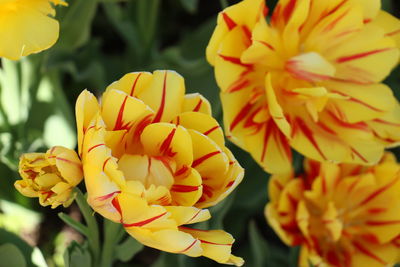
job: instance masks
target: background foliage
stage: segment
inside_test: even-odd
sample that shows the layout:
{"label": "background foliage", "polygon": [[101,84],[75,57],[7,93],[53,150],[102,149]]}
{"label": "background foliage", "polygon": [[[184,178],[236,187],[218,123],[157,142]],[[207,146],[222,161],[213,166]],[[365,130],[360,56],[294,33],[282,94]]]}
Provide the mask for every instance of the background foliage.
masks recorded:
{"label": "background foliage", "polygon": [[[152,71],[158,69],[172,69],[185,76],[187,92],[199,92],[209,99],[213,107],[213,115],[221,122],[222,112],[212,69],[205,59],[205,49],[216,23],[217,13],[224,7],[238,1],[222,0],[69,0],[69,8],[59,7],[57,15],[61,25],[60,39],[54,47],[43,53],[25,58],[18,62],[2,60],[0,74],[0,248],[1,266],[90,266],[92,262],[88,249],[89,243],[77,232],[61,221],[83,220],[75,204],[66,210],[61,208],[54,209],[39,207],[36,199],[27,199],[14,190],[13,183],[18,177],[17,169],[18,159],[22,152],[45,151],[49,146],[58,145],[75,148],[76,144],[74,105],[76,98],[83,89],[87,88],[99,96],[108,84],[133,71]],[[245,179],[235,192],[222,203],[211,209],[212,219],[196,226],[202,228],[223,228],[235,237],[234,253],[245,258],[247,266],[296,266],[299,248],[287,248],[268,226],[263,215],[263,209],[268,200],[267,193],[268,175],[258,167],[248,154],[229,144],[234,154],[246,171]],[[218,266],[216,262],[203,258],[192,258],[160,252],[143,246],[114,227],[114,232],[105,232],[100,235],[101,240],[118,236],[115,240],[116,266],[152,266],[156,267],[173,266]],[[400,70],[398,67],[386,81],[400,98]],[[400,16],[400,2],[396,0],[382,0],[384,9],[398,17]],[[295,162],[297,170],[301,169],[301,159],[298,155]],[[275,1],[268,1],[269,7],[273,6]],[[97,221],[101,224],[101,220],[96,216]],[[77,224],[77,228],[85,226]]]}

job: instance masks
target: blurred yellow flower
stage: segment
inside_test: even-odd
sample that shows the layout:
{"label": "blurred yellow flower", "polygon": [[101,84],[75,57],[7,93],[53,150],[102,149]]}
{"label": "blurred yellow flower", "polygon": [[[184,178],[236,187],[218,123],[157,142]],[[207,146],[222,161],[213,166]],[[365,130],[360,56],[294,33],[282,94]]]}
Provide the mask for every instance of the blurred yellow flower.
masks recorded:
{"label": "blurred yellow flower", "polygon": [[61,0],[0,0],[0,57],[4,57],[9,59],[16,60],[33,53],[37,53],[49,48],[57,41],[59,34],[59,22],[53,18],[55,15],[55,5],[67,5],[67,3]]}
{"label": "blurred yellow flower", "polygon": [[309,159],[305,164],[306,174],[295,179],[292,175],[274,175],[271,179],[269,185],[270,203],[266,205],[265,214],[271,226],[285,243],[292,246],[302,245],[299,262],[299,266],[309,266],[309,261],[315,266],[354,267],[364,266],[373,267],[392,266],[398,259],[400,248],[399,238],[400,230],[400,166],[392,154],[386,153],[378,165],[371,167],[364,167],[360,165],[321,163]]}
{"label": "blurred yellow flower", "polygon": [[231,153],[225,146],[223,133],[216,120],[211,117],[211,108],[207,100],[198,94],[185,94],[184,79],[174,71],[156,71],[152,74],[145,72],[129,73],[109,86],[103,95],[100,105],[94,96],[87,91],[82,92],[77,101],[76,108],[79,153],[82,159],[86,186],[88,193],[88,201],[94,210],[112,221],[122,223],[128,233],[143,244],[158,249],[173,253],[182,253],[193,257],[206,256],[220,263],[242,265],[243,260],[230,254],[234,240],[231,235],[221,230],[198,230],[183,226],[210,219],[209,210],[203,208],[212,206],[224,199],[242,180],[244,171]]}
{"label": "blurred yellow flower", "polygon": [[19,170],[22,180],[17,180],[14,185],[19,192],[25,196],[30,197],[38,197],[41,205],[46,206],[51,205],[52,209],[62,204],[65,208],[70,205],[74,199],[73,188],[79,184],[83,178],[82,167],[81,163],[75,151],[59,146],[54,146],[45,153],[31,153],[23,154],[20,159]]}
{"label": "blurred yellow flower", "polygon": [[221,97],[224,113],[224,122],[227,135],[234,143],[252,154],[253,158],[268,172],[280,174],[290,172],[292,157],[291,148],[310,158],[320,161],[331,161],[370,165],[379,161],[386,146],[398,144],[400,137],[400,107],[389,88],[381,82],[399,62],[400,30],[400,21],[389,14],[380,10],[380,0],[332,0],[328,1],[312,0],[279,0],[270,20],[266,18],[268,11],[263,0],[245,0],[222,11],[218,17],[218,23],[207,48],[207,60],[215,67],[215,76],[221,91]]}

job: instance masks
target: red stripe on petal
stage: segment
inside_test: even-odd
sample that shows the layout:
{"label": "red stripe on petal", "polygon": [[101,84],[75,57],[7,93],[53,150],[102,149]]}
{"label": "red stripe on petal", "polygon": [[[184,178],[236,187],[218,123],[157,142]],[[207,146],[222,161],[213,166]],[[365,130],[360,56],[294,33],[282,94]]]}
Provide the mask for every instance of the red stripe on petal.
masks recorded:
{"label": "red stripe on petal", "polygon": [[232,244],[230,243],[226,244],[222,243],[217,243],[209,241],[199,239],[201,243],[209,244],[214,245],[219,245],[228,246],[232,246]]}
{"label": "red stripe on petal", "polygon": [[399,34],[400,34],[400,29],[394,31],[387,33],[386,32],[386,36],[393,36]]}
{"label": "red stripe on petal", "polygon": [[347,12],[344,12],[338,17],[329,24],[327,25],[323,31],[323,33],[329,32],[330,31],[334,29],[334,28],[340,20],[344,18],[348,13],[349,10],[345,11]]}
{"label": "red stripe on petal", "polygon": [[88,153],[94,149],[101,146],[105,146],[105,144],[97,144],[97,145],[90,147],[87,152]]}
{"label": "red stripe on petal", "polygon": [[366,221],[365,224],[371,226],[383,226],[396,224],[400,224],[400,220],[389,220],[385,221]]}
{"label": "red stripe on petal", "polygon": [[133,96],[134,94],[135,89],[138,81],[140,77],[142,74],[143,73],[139,73],[139,74],[136,78],[133,84],[131,89],[130,96]]}
{"label": "red stripe on petal", "polygon": [[400,124],[398,123],[396,123],[385,121],[381,119],[374,119],[373,121],[375,122],[384,124],[396,127],[400,127]]}
{"label": "red stripe on petal", "polygon": [[382,48],[384,49],[379,49],[366,52],[361,53],[348,56],[338,58],[336,61],[338,63],[343,63],[354,60],[360,59],[372,55],[390,50],[393,48]]}
{"label": "red stripe on petal", "polygon": [[272,128],[274,125],[274,124],[273,120],[269,120],[265,127],[265,132],[263,142],[263,147],[260,160],[262,162],[264,161],[268,144],[268,141],[272,133]]}
{"label": "red stripe on petal", "polygon": [[387,210],[386,208],[370,208],[372,209],[368,209],[367,212],[371,214],[376,214],[384,212],[388,211]]}
{"label": "red stripe on petal", "polygon": [[146,225],[162,217],[166,214],[168,213],[166,212],[163,213],[148,219],[138,222],[129,224],[125,224],[124,222],[123,226],[126,227],[141,227]]}
{"label": "red stripe on petal", "polygon": [[314,136],[313,132],[309,129],[304,121],[299,118],[297,118],[296,121],[296,123],[305,136],[314,147],[320,155],[324,160],[327,160],[326,156],[324,154],[318,144]]}
{"label": "red stripe on petal", "polygon": [[354,154],[359,158],[365,163],[368,163],[368,160],[363,156],[362,156],[360,152],[355,149],[351,147],[351,150],[353,154]]}
{"label": "red stripe on petal", "polygon": [[[122,215],[122,210],[120,206],[120,204],[117,197],[114,197],[112,201],[111,202],[113,206],[118,212],[122,217]],[[116,194],[114,193],[116,192],[112,193],[112,194]],[[121,222],[122,220],[122,219],[121,217]]]}
{"label": "red stripe on petal", "polygon": [[111,158],[112,157],[110,157],[106,159],[103,164],[102,170],[104,171],[105,169],[105,167],[107,163]]}
{"label": "red stripe on petal", "polygon": [[166,93],[167,77],[168,73],[166,70],[165,72],[163,86],[162,92],[162,96],[160,106],[154,119],[153,122],[160,122],[164,111],[166,98]]}
{"label": "red stripe on petal", "polygon": [[213,127],[202,134],[207,135],[208,135],[219,128],[220,128],[218,125],[214,127]]}
{"label": "red stripe on petal", "polygon": [[112,197],[116,194],[122,193],[120,192],[122,191],[117,191],[113,192],[103,196],[97,197],[96,200],[103,201],[108,199]]}
{"label": "red stripe on petal", "polygon": [[184,165],[184,166],[180,168],[180,169],[175,172],[174,176],[179,176],[185,173],[186,173],[186,172],[189,168],[188,166]]}
{"label": "red stripe on petal", "polygon": [[174,128],[169,134],[163,142],[160,147],[160,153],[162,153],[165,155],[172,157],[176,155],[176,152],[173,152],[171,147],[170,146],[176,131],[176,128]]}
{"label": "red stripe on petal", "polygon": [[396,183],[399,181],[400,175],[398,175],[398,176],[391,181],[391,182],[375,191],[364,199],[363,201],[358,204],[358,206],[362,206],[366,204],[378,196],[382,193],[389,189],[391,187]]}
{"label": "red stripe on petal", "polygon": [[199,190],[199,186],[182,185],[174,185],[171,187],[171,191],[185,193],[189,192],[193,192]]}
{"label": "red stripe on petal", "polygon": [[200,109],[203,101],[201,100],[203,99],[199,99],[199,100],[196,106],[194,107],[193,112],[198,112]]}
{"label": "red stripe on petal", "polygon": [[222,12],[222,16],[226,25],[227,25],[228,29],[231,30],[237,26],[236,22],[232,19],[224,12]]}
{"label": "red stripe on petal", "polygon": [[283,189],[283,185],[281,185],[279,181],[275,179],[273,181],[274,185],[278,188],[278,190],[282,191]]}
{"label": "red stripe on petal", "polygon": [[285,7],[282,13],[283,19],[284,17],[285,22],[288,22],[290,18],[290,17],[292,14],[296,5],[297,0],[290,0],[290,1]]}
{"label": "red stripe on petal", "polygon": [[387,265],[387,262],[386,262],[380,258],[364,247],[360,244],[360,243],[353,241],[353,245],[362,253],[367,256],[375,260],[384,265]]}
{"label": "red stripe on petal", "polygon": [[269,48],[270,50],[275,51],[275,48],[270,44],[264,41],[259,40],[255,40],[258,42]]}
{"label": "red stripe on petal", "polygon": [[252,66],[252,64],[246,64],[241,62],[240,58],[233,57],[229,56],[225,56],[220,54],[219,55],[223,60],[227,61],[236,65],[239,65],[246,68],[251,68]]}
{"label": "red stripe on petal", "polygon": [[221,153],[221,151],[215,151],[210,153],[209,153],[193,161],[192,166],[194,168],[201,164],[202,163],[206,160],[216,155]]}
{"label": "red stripe on petal", "polygon": [[230,126],[230,131],[233,131],[236,126],[247,116],[249,112],[252,107],[253,106],[249,103],[247,103],[239,112],[233,120]]}
{"label": "red stripe on petal", "polygon": [[196,214],[191,217],[185,224],[189,224],[192,220],[198,216],[202,210],[200,208],[196,213]]}
{"label": "red stripe on petal", "polygon": [[251,40],[252,34],[250,30],[247,25],[242,25],[242,29],[245,35],[248,40]]}
{"label": "red stripe on petal", "polygon": [[227,92],[230,93],[236,92],[241,90],[245,88],[246,87],[251,84],[249,80],[242,80],[240,79],[231,84]]}
{"label": "red stripe on petal", "polygon": [[226,188],[227,188],[231,187],[234,183],[236,181],[232,180],[234,181],[230,181],[226,186]]}
{"label": "red stripe on petal", "polygon": [[195,240],[191,243],[192,244],[188,246],[188,247],[181,251],[175,253],[185,253],[186,252],[196,244],[199,240],[195,239],[197,240]]}
{"label": "red stripe on petal", "polygon": [[113,130],[117,130],[126,129],[126,124],[124,127],[123,122],[123,115],[127,99],[128,99],[128,95],[127,97],[126,95],[120,107],[115,125]]}

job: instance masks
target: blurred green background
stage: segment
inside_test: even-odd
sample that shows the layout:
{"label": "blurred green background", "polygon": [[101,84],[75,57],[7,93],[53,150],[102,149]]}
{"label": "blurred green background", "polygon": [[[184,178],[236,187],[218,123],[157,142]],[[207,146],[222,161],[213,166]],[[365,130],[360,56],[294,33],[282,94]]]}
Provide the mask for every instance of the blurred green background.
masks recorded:
{"label": "blurred green background", "polygon": [[[45,151],[49,146],[60,145],[76,148],[74,109],[75,99],[85,87],[97,95],[101,94],[108,84],[133,71],[152,71],[158,69],[173,69],[185,77],[187,92],[199,92],[209,99],[213,107],[213,114],[221,123],[222,113],[212,67],[205,61],[205,49],[216,23],[216,16],[221,9],[238,1],[214,0],[68,0],[69,7],[57,7],[57,17],[61,25],[60,39],[54,47],[40,54],[27,57],[18,62],[2,60],[0,76],[0,257],[7,258],[0,266],[89,266],[90,260],[84,238],[70,227],[66,226],[56,213],[63,212],[77,220],[82,220],[76,204],[67,209],[58,208],[53,210],[39,206],[37,199],[28,199],[19,194],[13,187],[13,183],[19,176],[17,172],[18,158],[22,152]],[[196,226],[202,228],[222,228],[231,233],[236,239],[233,249],[234,254],[243,257],[246,261],[245,266],[265,266],[269,267],[296,266],[299,248],[288,248],[279,239],[265,221],[263,210],[267,200],[267,187],[268,177],[247,154],[229,143],[230,148],[246,171],[245,179],[235,192],[221,203],[211,209],[212,219]],[[216,262],[203,258],[191,258],[181,255],[169,254],[145,247],[129,239],[118,246],[119,253],[114,266],[152,266],[156,267],[171,266],[218,266]],[[400,70],[398,67],[386,81],[400,98]],[[382,0],[383,8],[396,16],[400,17],[400,0]],[[295,164],[300,168],[302,159],[297,156]],[[277,1],[268,1],[271,8]],[[103,221],[96,215],[100,226]],[[395,149],[397,156],[400,150]]]}

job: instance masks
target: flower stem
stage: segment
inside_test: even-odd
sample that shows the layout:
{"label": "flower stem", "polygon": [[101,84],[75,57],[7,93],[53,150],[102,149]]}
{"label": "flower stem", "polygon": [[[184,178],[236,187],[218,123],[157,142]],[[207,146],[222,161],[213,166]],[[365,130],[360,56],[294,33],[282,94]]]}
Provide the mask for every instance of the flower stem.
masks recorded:
{"label": "flower stem", "polygon": [[88,239],[89,245],[91,249],[93,258],[93,266],[98,266],[98,262],[100,258],[100,248],[99,231],[97,222],[92,210],[87,203],[86,198],[81,191],[77,188],[75,188],[76,196],[76,201],[84,218],[88,228]]}
{"label": "flower stem", "polygon": [[103,227],[104,235],[104,239],[101,258],[101,267],[111,267],[115,257],[114,258],[115,252],[115,248],[121,238],[121,228],[122,228],[121,224],[112,222],[113,221],[105,220],[104,223],[104,229]]}

